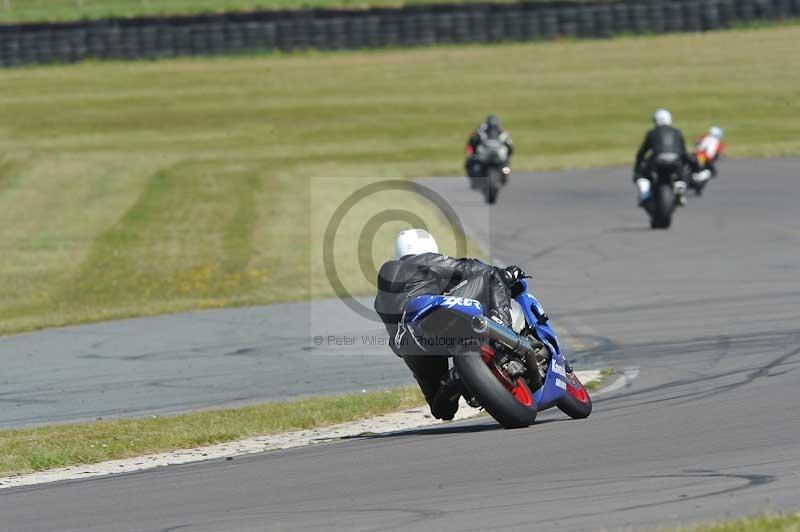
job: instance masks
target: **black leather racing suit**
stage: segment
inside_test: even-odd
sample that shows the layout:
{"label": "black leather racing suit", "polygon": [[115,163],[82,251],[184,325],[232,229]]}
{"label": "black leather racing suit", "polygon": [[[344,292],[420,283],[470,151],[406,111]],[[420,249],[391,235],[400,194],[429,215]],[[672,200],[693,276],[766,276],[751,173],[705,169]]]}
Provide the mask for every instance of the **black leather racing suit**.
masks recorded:
{"label": "black leather racing suit", "polygon": [[476,259],[457,259],[435,253],[425,253],[418,255],[411,255],[384,264],[378,274],[378,292],[375,298],[374,307],[384,323],[390,338],[389,344],[395,354],[402,357],[413,373],[428,403],[433,407],[432,401],[448,371],[447,357],[428,355],[413,342],[396,345],[397,330],[407,302],[420,295],[448,293],[455,296],[476,299],[488,310],[488,315],[498,317],[507,325],[511,325],[510,296],[499,270]]}
{"label": "black leather racing suit", "polygon": [[685,180],[685,173],[684,168],[688,165],[692,166],[692,159],[687,152],[683,135],[681,131],[671,126],[664,125],[655,127],[647,132],[644,140],[637,153],[633,171],[634,182],[637,178],[643,177],[650,180],[652,171],[656,165],[662,164],[680,167],[679,175],[681,180]]}

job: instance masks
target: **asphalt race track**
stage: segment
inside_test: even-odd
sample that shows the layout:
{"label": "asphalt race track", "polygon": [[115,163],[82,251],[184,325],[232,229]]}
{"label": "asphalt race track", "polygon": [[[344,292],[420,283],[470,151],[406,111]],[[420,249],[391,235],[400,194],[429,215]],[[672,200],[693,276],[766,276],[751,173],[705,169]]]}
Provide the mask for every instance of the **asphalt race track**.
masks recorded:
{"label": "asphalt race track", "polygon": [[645,215],[637,209],[628,168],[514,176],[490,214],[463,178],[427,182],[450,198],[465,222],[501,261],[519,263],[535,276],[532,286],[557,325],[584,346],[574,357],[579,367],[588,363],[610,366],[639,376],[627,386],[597,399],[592,417],[574,422],[553,411],[527,430],[504,431],[488,419],[392,435],[119,476],[6,491],[0,494],[0,528],[10,530],[165,531],[418,530],[477,531],[503,528],[515,530],[569,530],[643,528],[739,516],[765,510],[800,509],[800,208],[800,158],[758,161],[726,161],[703,198],[691,198],[668,231],[650,231]]}
{"label": "asphalt race track", "polygon": [[[215,310],[51,329],[0,339],[0,428],[111,417],[163,414],[320,394],[359,392],[364,389],[380,389],[414,383],[408,371],[388,349],[335,345],[336,339],[385,337],[385,327],[350,312],[338,299],[316,302]],[[314,345],[313,336],[324,338],[322,346]]]}

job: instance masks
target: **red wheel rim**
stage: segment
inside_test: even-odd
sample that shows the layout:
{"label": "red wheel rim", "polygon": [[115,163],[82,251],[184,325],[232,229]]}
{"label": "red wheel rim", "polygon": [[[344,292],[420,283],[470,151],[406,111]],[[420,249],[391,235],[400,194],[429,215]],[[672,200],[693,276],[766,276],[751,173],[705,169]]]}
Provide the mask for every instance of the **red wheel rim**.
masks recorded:
{"label": "red wheel rim", "polygon": [[586,403],[589,401],[589,397],[588,393],[582,384],[573,373],[569,373],[567,377],[567,388],[566,390],[568,394],[577,400],[582,403]]}
{"label": "red wheel rim", "polygon": [[508,376],[499,370],[492,360],[495,354],[494,350],[485,345],[480,348],[480,353],[484,361],[490,368],[497,378],[503,385],[514,397],[518,402],[527,407],[533,406],[533,396],[526,382],[520,377],[513,383]]}
{"label": "red wheel rim", "polygon": [[529,388],[523,379],[520,377],[513,386],[510,391],[515,398],[522,404],[527,407],[531,407],[533,404],[533,398]]}

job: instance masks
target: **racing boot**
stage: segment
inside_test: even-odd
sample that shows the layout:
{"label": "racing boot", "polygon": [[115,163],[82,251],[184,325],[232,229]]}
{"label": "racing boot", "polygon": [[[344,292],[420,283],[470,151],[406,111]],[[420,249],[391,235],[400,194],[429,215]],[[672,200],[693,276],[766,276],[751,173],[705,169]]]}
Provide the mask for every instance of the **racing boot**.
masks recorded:
{"label": "racing boot", "polygon": [[701,171],[691,175],[691,185],[695,192],[696,196],[701,196],[704,188],[707,182],[712,176],[712,172],[708,168]]}
{"label": "racing boot", "polygon": [[687,205],[686,195],[687,187],[686,183],[683,181],[676,181],[674,184],[674,193],[675,191],[677,205],[682,207]]}
{"label": "racing boot", "polygon": [[701,171],[693,174],[692,175],[693,180],[697,185],[701,185],[712,177],[712,173],[710,169],[705,169]]}
{"label": "racing boot", "polygon": [[638,193],[638,207],[645,207],[651,198],[651,182],[647,179],[639,177],[635,181]]}
{"label": "racing boot", "polygon": [[445,420],[452,420],[459,407],[459,399],[461,395],[461,386],[456,376],[454,368],[451,368],[446,377],[441,382],[441,386],[430,402],[431,413],[435,418]]}
{"label": "racing boot", "polygon": [[540,367],[538,357],[533,354],[525,354],[525,360],[527,380],[531,391],[535,391],[543,385],[544,379],[543,381],[542,371]]}

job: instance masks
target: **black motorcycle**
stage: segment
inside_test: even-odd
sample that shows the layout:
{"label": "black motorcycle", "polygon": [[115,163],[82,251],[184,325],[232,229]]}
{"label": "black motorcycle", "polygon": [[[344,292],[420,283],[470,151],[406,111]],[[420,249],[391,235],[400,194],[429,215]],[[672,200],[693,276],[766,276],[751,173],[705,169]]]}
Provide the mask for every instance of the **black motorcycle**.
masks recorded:
{"label": "black motorcycle", "polygon": [[511,171],[508,165],[508,148],[505,143],[497,139],[486,139],[478,145],[474,155],[478,168],[472,179],[473,188],[481,189],[487,204],[494,204],[501,187],[506,184]]}
{"label": "black motorcycle", "polygon": [[685,192],[679,189],[683,182],[681,178],[683,171],[683,165],[676,154],[661,154],[650,164],[651,197],[641,205],[650,217],[650,226],[654,229],[668,229],[671,224],[673,213],[679,204],[678,193]]}

